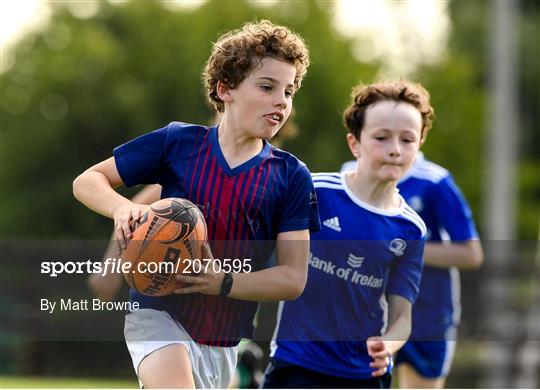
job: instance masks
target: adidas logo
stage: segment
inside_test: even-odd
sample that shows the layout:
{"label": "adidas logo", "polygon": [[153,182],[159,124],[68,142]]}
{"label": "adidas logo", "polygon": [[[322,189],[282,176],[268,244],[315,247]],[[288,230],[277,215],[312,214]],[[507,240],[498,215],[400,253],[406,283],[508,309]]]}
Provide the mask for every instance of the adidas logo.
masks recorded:
{"label": "adidas logo", "polygon": [[341,229],[338,217],[334,217],[323,221],[323,225],[333,230],[340,232],[341,230]]}

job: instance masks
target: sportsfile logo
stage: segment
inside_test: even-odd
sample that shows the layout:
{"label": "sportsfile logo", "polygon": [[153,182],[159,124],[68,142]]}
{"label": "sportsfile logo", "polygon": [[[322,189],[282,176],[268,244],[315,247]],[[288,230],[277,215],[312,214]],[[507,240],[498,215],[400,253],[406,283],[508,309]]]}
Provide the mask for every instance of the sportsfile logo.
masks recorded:
{"label": "sportsfile logo", "polygon": [[158,278],[163,275],[176,274],[195,274],[208,273],[210,268],[215,273],[219,273],[222,271],[228,273],[248,273],[252,271],[251,258],[242,259],[234,258],[195,259],[183,258],[178,257],[179,251],[172,250],[168,250],[163,259],[159,261],[144,261],[133,263],[129,261],[124,261],[120,258],[113,258],[109,257],[102,262],[89,260],[85,261],[43,261],[41,264],[41,274],[45,274],[52,278],[62,274],[101,274],[101,276],[114,273],[123,274],[129,273],[150,274],[156,274]]}

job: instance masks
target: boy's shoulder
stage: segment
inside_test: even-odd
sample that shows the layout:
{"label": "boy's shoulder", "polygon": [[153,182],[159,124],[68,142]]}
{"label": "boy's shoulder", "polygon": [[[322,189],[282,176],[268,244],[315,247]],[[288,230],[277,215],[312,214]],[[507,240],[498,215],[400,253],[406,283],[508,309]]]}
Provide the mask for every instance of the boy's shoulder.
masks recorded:
{"label": "boy's shoulder", "polygon": [[411,168],[406,177],[401,180],[402,183],[408,179],[415,179],[424,181],[431,184],[436,185],[440,183],[445,179],[450,176],[450,172],[443,167],[431,161],[424,158],[423,154],[419,154],[414,164]]}
{"label": "boy's shoulder", "polygon": [[339,172],[312,172],[311,174],[314,182],[327,183],[325,182],[332,183],[342,185],[343,185],[343,181],[342,174]]}
{"label": "boy's shoulder", "polygon": [[418,214],[410,205],[406,203],[405,199],[400,195],[401,201],[403,204],[401,211],[399,215],[413,225],[418,236],[417,239],[421,239],[426,237],[427,232],[427,228],[422,218]]}
{"label": "boy's shoulder", "polygon": [[177,121],[173,121],[168,124],[164,129],[172,135],[179,135],[185,133],[193,133],[208,132],[210,128],[209,127],[197,124],[193,124],[185,122]]}
{"label": "boy's shoulder", "polygon": [[272,158],[283,163],[287,169],[292,174],[300,170],[306,171],[310,175],[309,171],[306,164],[293,154],[290,152],[281,149],[275,146],[268,142],[270,149],[270,153]]}

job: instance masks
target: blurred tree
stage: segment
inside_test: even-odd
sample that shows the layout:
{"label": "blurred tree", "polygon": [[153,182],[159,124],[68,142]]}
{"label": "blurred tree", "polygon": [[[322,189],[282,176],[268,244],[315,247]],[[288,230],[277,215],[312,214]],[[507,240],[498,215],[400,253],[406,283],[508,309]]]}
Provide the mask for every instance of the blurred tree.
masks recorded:
{"label": "blurred tree", "polygon": [[111,223],[89,212],[71,197],[71,182],[76,175],[89,166],[111,155],[113,147],[143,133],[165,125],[172,120],[206,123],[213,114],[205,101],[201,81],[201,71],[210,52],[211,44],[221,32],[241,26],[244,22],[264,18],[291,26],[303,34],[312,50],[313,63],[303,88],[296,97],[297,119],[302,135],[290,147],[316,169],[337,168],[346,150],[340,123],[340,112],[346,103],[349,89],[357,80],[371,78],[376,67],[358,64],[350,57],[348,42],[332,33],[329,10],[310,2],[290,2],[283,7],[261,8],[250,3],[209,2],[191,11],[171,11],[154,2],[130,2],[116,6],[101,1],[99,14],[92,18],[83,20],[75,18],[62,3],[52,3],[53,14],[50,26],[46,31],[28,37],[17,47],[15,67],[1,76],[5,91],[0,106],[4,136],[1,184],[4,189],[0,230],[3,237],[106,237]]}
{"label": "blurred tree", "polygon": [[[456,176],[465,193],[470,196],[473,210],[479,221],[483,219],[479,214],[484,170],[482,166],[484,162],[485,133],[487,109],[485,105],[487,97],[486,87],[488,79],[488,47],[489,3],[481,0],[455,1],[449,3],[453,25],[446,64],[450,66],[456,60],[469,68],[468,84],[457,84],[454,79],[447,79],[448,89],[432,89],[436,93],[446,94],[451,97],[457,92],[461,98],[455,99],[456,109],[449,119],[455,121],[462,121],[465,126],[454,129],[456,138],[441,140],[450,146],[459,137],[475,137],[475,142],[468,144],[464,142],[461,148],[442,147],[437,153]],[[540,112],[537,108],[540,97],[540,57],[538,49],[540,36],[540,3],[533,0],[520,0],[518,41],[520,45],[519,72],[519,91],[520,123],[515,125],[519,130],[520,167],[516,187],[519,192],[518,204],[517,229],[519,239],[535,240],[538,227],[537,213],[531,211],[540,209],[540,183],[537,173],[540,169],[540,133],[538,125],[540,121]],[[476,90],[474,98],[479,98],[477,110],[460,113],[460,109],[464,108],[461,91],[471,91]],[[465,108],[475,104],[473,99],[467,98]],[[436,75],[432,68],[424,74]],[[439,105],[435,108],[447,110],[446,106]],[[443,121],[438,117],[436,127]],[[431,139],[425,147],[430,148]]]}
{"label": "blurred tree", "polygon": [[[361,81],[367,83],[377,78],[378,64],[358,63],[351,54],[351,43],[337,34],[332,26],[333,4],[324,2],[280,2],[278,6],[261,6],[254,2],[207,2],[197,8],[172,11],[155,2],[131,2],[115,5],[102,1],[97,15],[89,19],[77,19],[63,3],[51,3],[53,14],[48,30],[27,37],[17,48],[15,66],[0,76],[3,90],[0,108],[3,138],[1,186],[6,190],[2,192],[0,232],[5,237],[105,237],[110,223],[86,211],[71,195],[71,181],[80,171],[111,154],[113,147],[144,132],[160,127],[173,120],[206,123],[213,114],[205,100],[201,82],[201,70],[210,52],[211,44],[221,32],[238,27],[244,22],[264,18],[291,26],[302,34],[310,46],[312,63],[303,87],[295,99],[299,136],[283,146],[303,159],[313,171],[334,170],[350,156],[344,138],[341,113],[348,103],[351,87]],[[412,77],[424,83],[432,93],[437,115],[432,136],[424,147],[429,156],[449,168],[468,197],[479,221],[486,111],[486,5],[484,1],[450,2],[453,28],[446,57],[436,65],[419,69]],[[534,173],[539,169],[536,103],[539,99],[538,57],[534,39],[526,39],[538,33],[539,3],[528,1],[522,3],[521,26],[521,90],[523,168],[520,174],[520,237],[535,238],[537,220],[525,210],[538,209],[539,187]]]}

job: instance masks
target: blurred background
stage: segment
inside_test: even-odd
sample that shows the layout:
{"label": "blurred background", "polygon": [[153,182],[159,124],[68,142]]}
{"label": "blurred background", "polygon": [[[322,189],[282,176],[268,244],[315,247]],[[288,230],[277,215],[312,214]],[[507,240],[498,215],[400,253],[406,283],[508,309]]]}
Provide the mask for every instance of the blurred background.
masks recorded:
{"label": "blurred background", "polygon": [[[113,147],[174,120],[207,124],[215,114],[205,100],[201,80],[201,70],[218,35],[249,21],[264,19],[290,26],[304,37],[310,48],[312,64],[294,103],[296,135],[281,140],[281,146],[298,156],[313,172],[338,170],[342,163],[350,159],[341,118],[354,85],[391,77],[406,77],[423,84],[430,91],[437,118],[423,150],[427,157],[450,170],[471,206],[486,250],[486,262],[480,270],[462,273],[462,321],[457,352],[447,387],[540,387],[540,258],[538,247],[540,208],[540,3],[535,0],[507,1],[442,0],[374,1],[225,1],[18,1],[0,1],[0,143],[0,237],[2,241],[0,283],[0,387],[45,387],[40,377],[54,377],[53,387],[132,387],[137,386],[121,333],[122,313],[101,318],[84,316],[75,326],[69,315],[54,321],[59,330],[81,325],[112,331],[107,337],[83,339],[79,337],[44,336],[34,329],[42,325],[33,308],[43,295],[38,262],[24,259],[43,259],[43,249],[91,239],[97,258],[105,248],[113,223],[89,211],[72,197],[71,182],[84,169],[112,155]],[[83,274],[59,282],[89,298]],[[262,322],[256,338],[266,356],[270,325]],[[133,196],[137,188],[123,192]],[[127,290],[117,299],[124,300]]]}

